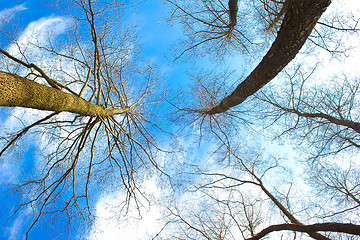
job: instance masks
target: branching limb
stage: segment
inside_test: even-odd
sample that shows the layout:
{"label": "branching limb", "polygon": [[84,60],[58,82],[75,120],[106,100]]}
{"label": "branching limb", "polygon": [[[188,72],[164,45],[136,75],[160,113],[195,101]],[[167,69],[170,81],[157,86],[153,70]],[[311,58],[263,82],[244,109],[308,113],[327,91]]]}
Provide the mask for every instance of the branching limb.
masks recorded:
{"label": "branching limb", "polygon": [[36,71],[40,73],[41,77],[43,77],[50,86],[56,89],[61,90],[62,88],[65,89],[71,93],[76,96],[78,96],[78,94],[74,92],[70,89],[68,87],[64,86],[56,81],[52,79],[40,68],[37,65],[33,64],[29,64],[11,55],[5,51],[1,49],[0,48],[0,53],[4,54],[6,56],[12,60],[26,67],[31,69],[32,68],[36,70]]}
{"label": "branching limb", "polygon": [[[360,225],[340,223],[331,222],[333,223],[323,223],[308,225],[287,224],[283,224],[273,225],[268,227],[264,229],[253,237],[246,239],[249,240],[258,240],[264,237],[271,232],[287,230],[291,231],[300,232],[304,232],[310,234],[312,234],[319,231],[332,232],[345,233],[360,236]],[[330,239],[325,237],[323,238],[316,238],[312,237],[315,239]]]}
{"label": "branching limb", "polygon": [[16,140],[17,141],[31,129],[36,126],[37,126],[46,121],[50,119],[58,114],[59,114],[59,112],[55,112],[49,115],[44,118],[43,118],[28,126],[23,129],[18,133],[17,133],[15,137],[12,138],[0,152],[0,158],[4,152],[10,147],[15,144]]}

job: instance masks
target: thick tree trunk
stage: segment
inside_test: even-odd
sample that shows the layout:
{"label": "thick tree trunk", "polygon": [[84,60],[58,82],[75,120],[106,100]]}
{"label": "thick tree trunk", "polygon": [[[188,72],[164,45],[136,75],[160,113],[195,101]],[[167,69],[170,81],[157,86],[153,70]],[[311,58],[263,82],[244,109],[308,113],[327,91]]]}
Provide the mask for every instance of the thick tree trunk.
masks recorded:
{"label": "thick tree trunk", "polygon": [[215,114],[224,112],[233,107],[240,104],[248,97],[252,95],[275,77],[297,54],[311,33],[321,15],[331,3],[331,0],[288,0],[289,4],[282,24],[277,36],[270,49],[250,75],[241,83],[238,86],[233,93],[223,99],[219,104],[208,111],[207,114]]}
{"label": "thick tree trunk", "polygon": [[232,29],[236,26],[237,22],[238,3],[238,0],[229,0],[228,4],[229,8],[229,28],[233,28]]}
{"label": "thick tree trunk", "polygon": [[266,228],[253,237],[246,239],[249,240],[258,240],[262,238],[266,235],[272,232],[279,231],[287,230],[299,232],[313,233],[318,231],[333,232],[345,233],[355,235],[360,235],[360,226],[358,225],[352,224],[336,223],[332,222],[334,223],[322,223],[310,225],[285,224],[273,225]]}
{"label": "thick tree trunk", "polygon": [[107,109],[89,102],[80,97],[64,92],[63,91],[40,84],[28,79],[20,77],[16,75],[0,71],[0,106],[13,107],[20,107],[59,112],[70,112],[86,116],[102,116],[104,117],[129,112],[129,109]]}

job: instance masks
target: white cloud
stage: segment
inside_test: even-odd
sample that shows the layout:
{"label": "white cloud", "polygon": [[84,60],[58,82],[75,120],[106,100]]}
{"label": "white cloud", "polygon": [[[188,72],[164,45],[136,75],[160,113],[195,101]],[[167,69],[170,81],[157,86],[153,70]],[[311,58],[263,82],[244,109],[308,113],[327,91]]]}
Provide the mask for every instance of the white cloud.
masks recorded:
{"label": "white cloud", "polygon": [[[10,133],[15,133],[25,126],[28,122],[29,116],[23,121],[19,121],[25,114],[23,109],[16,108],[12,111],[10,116],[2,121],[1,122],[0,134],[5,137]],[[11,183],[15,183],[18,179],[20,172],[20,164],[21,159],[13,156],[11,161],[8,161],[3,158],[0,164],[0,183],[4,183],[6,184]],[[7,141],[1,141],[0,144],[1,145],[0,150],[3,150]],[[12,139],[9,135],[8,140]]]}
{"label": "white cloud", "polygon": [[[19,46],[23,52],[26,50],[27,54],[32,51],[34,46],[46,46],[48,41],[52,39],[62,33],[64,33],[70,23],[69,21],[61,17],[55,17],[43,17],[36,21],[30,23],[26,28],[21,35],[17,40],[17,44],[12,44],[8,49],[9,53],[15,56],[20,56]],[[40,55],[36,55],[37,57]]]}
{"label": "white cloud", "polygon": [[0,163],[0,181],[2,184],[13,183],[17,178],[19,172],[17,166],[13,164],[4,162],[6,163]]}
{"label": "white cloud", "polygon": [[[101,239],[113,240],[122,239],[132,240],[145,239],[150,239],[160,231],[163,225],[161,219],[163,219],[162,210],[161,206],[158,204],[146,206],[146,203],[138,208],[130,204],[128,213],[123,215],[121,203],[125,196],[125,192],[122,191],[101,197],[96,205],[96,213],[98,217],[93,226],[89,238],[90,240]],[[140,187],[148,197],[149,196],[155,199],[160,199],[164,194],[163,190],[158,185],[158,181],[156,177],[152,177],[143,182]],[[143,204],[147,201],[144,199],[139,199]]]}
{"label": "white cloud", "polygon": [[[39,49],[31,47],[31,44],[40,44],[44,45],[49,38],[57,36],[65,31],[69,22],[59,17],[50,17],[46,18],[42,18],[29,24],[18,39],[17,44],[13,44],[8,47],[7,51],[13,55],[19,57],[20,53],[18,46],[20,47],[22,52],[27,51],[27,59],[31,62],[37,62],[38,65],[45,65],[54,60],[41,53]],[[26,126],[34,122],[34,120],[47,116],[50,113],[43,111],[39,111],[31,109],[15,108],[9,113],[10,116],[1,120],[1,127],[0,131],[2,135],[6,135],[8,133],[13,133],[20,130]],[[16,181],[19,173],[19,163],[9,163],[5,162],[0,164],[0,182],[6,182],[8,183]],[[11,15],[10,13],[26,9],[23,5],[19,5],[11,9],[6,9],[0,12],[0,22],[3,17]],[[44,56],[41,58],[38,56]],[[36,145],[36,142],[32,143]]]}
{"label": "white cloud", "polygon": [[28,216],[32,214],[33,212],[31,207],[30,206],[26,206],[20,213],[16,215],[15,219],[10,227],[7,229],[8,233],[8,239],[11,240],[21,240],[25,239],[24,232],[24,230],[28,230],[26,228],[26,223]]}
{"label": "white cloud", "polygon": [[[21,53],[26,53],[26,57],[29,62],[32,63],[36,62],[37,65],[41,67],[46,66],[51,62],[53,67],[56,60],[44,53],[44,51],[34,46],[37,45],[46,46],[48,41],[65,32],[70,22],[60,17],[43,17],[36,21],[31,22],[25,29],[18,38],[16,43],[11,44],[6,50],[12,55],[21,58]],[[8,119],[4,120],[3,126],[7,126],[8,129],[15,129],[26,125],[32,122],[32,120],[47,116],[49,113],[44,111],[30,110],[25,111],[21,108],[14,108],[12,115]],[[17,119],[21,119],[22,126],[20,123]]]}
{"label": "white cloud", "polygon": [[0,11],[0,28],[5,24],[11,20],[17,12],[18,12],[28,9],[22,4],[18,5],[15,6],[15,7],[7,9]]}

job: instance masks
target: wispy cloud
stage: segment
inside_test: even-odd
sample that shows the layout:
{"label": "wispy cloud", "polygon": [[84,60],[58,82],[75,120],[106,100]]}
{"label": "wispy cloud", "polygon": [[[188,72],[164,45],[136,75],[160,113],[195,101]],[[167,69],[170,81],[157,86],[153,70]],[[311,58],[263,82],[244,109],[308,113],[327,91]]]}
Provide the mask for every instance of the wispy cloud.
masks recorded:
{"label": "wispy cloud", "polygon": [[27,51],[35,46],[46,46],[47,41],[52,39],[60,34],[65,32],[69,23],[68,21],[63,18],[59,17],[55,17],[51,16],[52,17],[43,17],[36,21],[30,23],[26,28],[18,39],[16,44],[11,45],[8,49],[8,52],[16,56],[19,54],[19,48],[21,48],[23,52],[25,48]]}
{"label": "wispy cloud", "polygon": [[[44,45],[50,39],[52,39],[65,32],[69,22],[63,18],[51,16],[52,17],[45,17],[30,23],[20,35],[15,44],[10,45],[7,49],[9,53],[20,58],[22,53],[26,52],[29,62],[35,62],[39,65],[46,65],[50,62],[54,62],[55,60],[43,54],[40,49],[33,46],[37,44]],[[0,122],[1,124],[0,133],[7,135],[6,134],[20,130],[25,126],[34,122],[34,119],[39,119],[39,117],[44,117],[49,113],[42,111],[42,112],[30,109],[25,110],[20,108],[14,108],[7,118],[5,116]],[[5,183],[12,183],[17,181],[19,173],[19,163],[9,163],[5,162],[0,164],[0,182]],[[14,12],[26,9],[23,5],[19,5],[10,9],[6,9],[0,12],[0,20],[5,17],[11,16]],[[39,56],[43,56],[40,59]],[[4,143],[1,140],[0,143]]]}
{"label": "wispy cloud", "polygon": [[28,9],[23,5],[25,4],[21,4],[19,5],[15,5],[17,6],[8,9],[4,9],[1,11],[0,12],[0,28],[6,23],[8,22],[13,18],[15,14],[19,12]]}
{"label": "wispy cloud", "polygon": [[8,163],[1,163],[0,166],[0,181],[2,184],[13,183],[17,178],[19,171],[19,170],[14,164]]}

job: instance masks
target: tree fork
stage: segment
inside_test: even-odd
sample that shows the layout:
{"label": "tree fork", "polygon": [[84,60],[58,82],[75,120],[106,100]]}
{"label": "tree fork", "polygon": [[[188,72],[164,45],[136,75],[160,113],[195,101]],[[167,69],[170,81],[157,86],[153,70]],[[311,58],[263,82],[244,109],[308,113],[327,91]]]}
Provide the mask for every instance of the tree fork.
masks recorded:
{"label": "tree fork", "polygon": [[322,14],[330,4],[332,0],[288,0],[289,2],[281,27],[275,40],[265,56],[257,66],[243,82],[239,84],[233,93],[226,97],[217,105],[205,112],[208,114],[213,114],[222,113],[237,105],[239,105],[269,82],[294,58],[306,41]]}
{"label": "tree fork", "polygon": [[0,106],[13,107],[20,107],[59,112],[70,112],[84,116],[100,116],[105,117],[123,113],[130,112],[130,108],[118,109],[106,109],[101,106],[93,104],[78,96],[73,95],[54,88],[43,85],[31,80],[12,74],[0,71]]}
{"label": "tree fork", "polygon": [[[279,200],[275,198],[275,196],[270,193],[265,187],[260,179],[256,177],[259,182],[259,185],[262,190],[271,200],[280,210],[294,225],[299,226],[305,226],[304,224],[297,219],[281,204]],[[313,239],[320,240],[330,240],[330,239],[320,234],[315,231],[309,231],[311,232],[307,232]]]}

